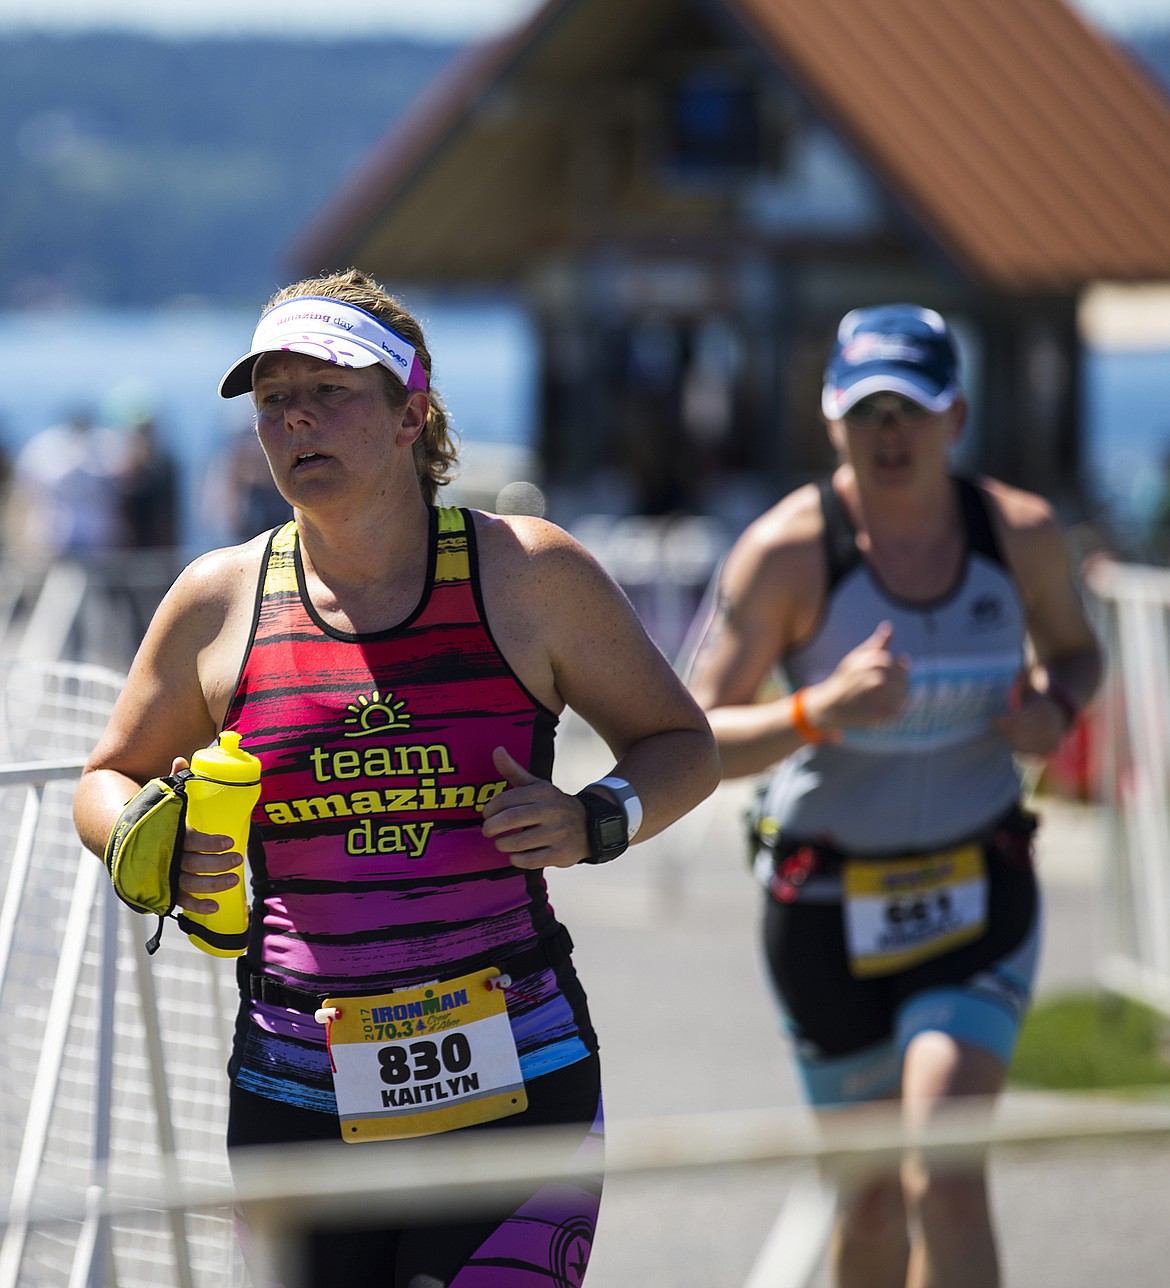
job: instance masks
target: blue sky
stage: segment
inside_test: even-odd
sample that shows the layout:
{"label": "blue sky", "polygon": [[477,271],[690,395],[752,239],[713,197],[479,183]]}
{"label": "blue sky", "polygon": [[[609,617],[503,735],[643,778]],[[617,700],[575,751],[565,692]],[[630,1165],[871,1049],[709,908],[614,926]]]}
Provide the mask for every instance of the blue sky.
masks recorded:
{"label": "blue sky", "polygon": [[[158,0],[0,0],[0,28],[27,27],[43,30],[72,30],[96,26],[118,26],[173,35],[266,32],[348,35],[367,33],[410,35],[438,39],[466,39],[488,34],[510,25],[535,8],[540,0],[345,0],[339,5],[315,0],[198,0],[194,3],[173,4]],[[1071,0],[1082,12],[1108,30],[1124,31],[1143,26],[1170,26],[1170,0]]]}
{"label": "blue sky", "polygon": [[96,26],[118,26],[167,34],[228,34],[246,32],[335,34],[339,36],[366,33],[413,35],[437,39],[465,39],[487,34],[512,24],[536,7],[537,0],[342,0],[342,4],[319,0],[196,0],[192,3],[171,3],[161,0],[0,0],[0,28],[19,26],[45,30],[77,29]]}

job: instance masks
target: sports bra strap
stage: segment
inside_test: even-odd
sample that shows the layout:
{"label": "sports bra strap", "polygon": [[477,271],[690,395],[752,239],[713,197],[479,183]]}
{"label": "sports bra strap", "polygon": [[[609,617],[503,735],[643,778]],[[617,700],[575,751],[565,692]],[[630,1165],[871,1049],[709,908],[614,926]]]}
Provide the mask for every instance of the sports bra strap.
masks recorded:
{"label": "sports bra strap", "polygon": [[825,478],[818,482],[824,526],[823,540],[825,552],[828,583],[826,588],[830,591],[862,560],[856,542],[856,531],[845,505],[833,488],[831,478]]}
{"label": "sports bra strap", "polygon": [[962,514],[969,548],[972,553],[978,553],[1002,566],[1007,566],[1000,544],[995,532],[985,495],[977,485],[965,477],[956,477]]}
{"label": "sports bra strap", "polygon": [[[829,591],[862,560],[856,542],[856,531],[846,507],[832,485],[831,477],[818,482],[824,525],[823,541],[825,550]],[[995,532],[986,498],[978,486],[966,477],[955,476],[963,524],[969,551],[983,555],[1001,566],[1007,566],[1000,543]]]}

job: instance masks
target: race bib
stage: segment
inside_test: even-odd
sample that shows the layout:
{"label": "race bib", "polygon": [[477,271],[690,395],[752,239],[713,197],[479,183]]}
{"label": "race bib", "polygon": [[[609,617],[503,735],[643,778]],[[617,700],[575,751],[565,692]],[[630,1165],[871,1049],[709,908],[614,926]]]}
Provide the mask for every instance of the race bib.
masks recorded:
{"label": "race bib", "polygon": [[852,972],[856,977],[880,976],[908,968],[978,938],[985,930],[987,919],[987,881],[982,846],[971,844],[935,855],[883,861],[847,861],[843,870],[845,930]]}
{"label": "race bib", "polygon": [[380,995],[325,999],[316,1017],[326,1024],[342,1138],[350,1142],[422,1136],[447,1131],[523,1112],[528,1103],[502,989],[495,984],[500,972],[491,967],[453,980]]}

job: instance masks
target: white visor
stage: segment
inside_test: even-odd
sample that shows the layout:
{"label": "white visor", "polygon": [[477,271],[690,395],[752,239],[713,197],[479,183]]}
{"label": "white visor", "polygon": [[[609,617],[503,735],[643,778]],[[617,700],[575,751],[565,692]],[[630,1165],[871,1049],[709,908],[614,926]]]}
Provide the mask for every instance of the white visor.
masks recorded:
{"label": "white visor", "polygon": [[429,381],[413,346],[395,331],[362,308],[326,297],[308,296],[291,299],[264,312],[256,328],[249,352],[231,366],[220,381],[219,395],[227,399],[251,392],[254,365],[259,356],[267,352],[292,351],[350,368],[364,368],[378,363],[391,370],[408,390],[427,389]]}

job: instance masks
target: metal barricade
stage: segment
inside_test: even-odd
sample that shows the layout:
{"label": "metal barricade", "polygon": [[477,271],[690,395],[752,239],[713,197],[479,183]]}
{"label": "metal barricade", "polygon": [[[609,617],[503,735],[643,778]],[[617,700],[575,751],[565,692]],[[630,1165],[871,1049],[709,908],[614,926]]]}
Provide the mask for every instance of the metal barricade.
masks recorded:
{"label": "metal barricade", "polygon": [[[0,1047],[0,1171],[9,1218],[0,1241],[0,1288],[163,1288],[196,1288],[245,1283],[232,1223],[223,1129],[226,1113],[226,1062],[235,1000],[230,964],[204,956],[175,933],[165,938],[159,957],[148,963],[144,943],[152,927],[117,901],[99,860],[81,848],[72,822],[72,796],[84,758],[107,720],[125,677],[97,666],[10,661],[0,670],[0,699],[8,763],[0,768],[0,814],[7,843],[0,847],[0,1003],[7,1018],[7,1039]],[[180,1181],[217,1187],[225,1197],[221,1211],[191,1213],[174,1207],[110,1217],[106,1199],[111,1190],[144,1194],[172,1189]],[[22,1215],[60,1194],[85,1200],[69,1220],[34,1225]]]}
{"label": "metal barricade", "polygon": [[1110,812],[1111,858],[1107,865],[1102,927],[1101,982],[1108,990],[1132,996],[1170,1015],[1170,635],[1170,570],[1098,559],[1085,571],[1092,605],[1109,662],[1106,683],[1095,705],[1096,753],[1101,795]]}
{"label": "metal barricade", "polygon": [[[1,1066],[6,1094],[0,1101],[0,1174],[7,1214],[0,1244],[0,1288],[217,1287],[248,1282],[231,1217],[232,1192],[223,1142],[227,1092],[225,1072],[234,999],[230,964],[202,955],[172,930],[149,963],[142,946],[150,927],[116,902],[97,860],[80,850],[69,808],[78,769],[108,717],[124,677],[98,666],[14,660],[0,665],[1,728],[0,809],[7,841],[0,849],[0,1002],[10,1023]],[[1102,983],[1170,1010],[1170,753],[1165,744],[1170,705],[1170,571],[1101,563],[1089,571],[1093,607],[1112,664],[1097,714],[1101,790],[1111,808],[1115,838],[1107,905],[1109,934]],[[799,1171],[773,1235],[761,1247],[748,1283],[811,1283],[833,1215],[832,1187],[811,1180],[810,1163],[832,1164],[838,1155],[785,1118],[722,1116],[645,1125],[613,1124],[608,1160],[611,1176],[768,1163]],[[256,1179],[256,1212],[272,1216],[270,1229],[256,1228],[274,1262],[298,1182],[328,1200],[329,1171],[287,1165]],[[1033,1131],[1030,1118],[1001,1124],[989,1138],[1020,1149],[1093,1135],[1084,1106],[1078,1105]],[[391,1206],[396,1178],[367,1174],[365,1156],[351,1150],[337,1166],[336,1209],[382,1185]],[[1099,1129],[1103,1138],[1164,1140],[1170,1126],[1157,1106],[1131,1125],[1128,1109],[1114,1106]],[[466,1177],[470,1157],[463,1153],[453,1169]],[[697,599],[711,572],[692,578]],[[410,1178],[416,1190],[426,1178],[421,1170]],[[865,1155],[864,1140],[848,1145]]]}

